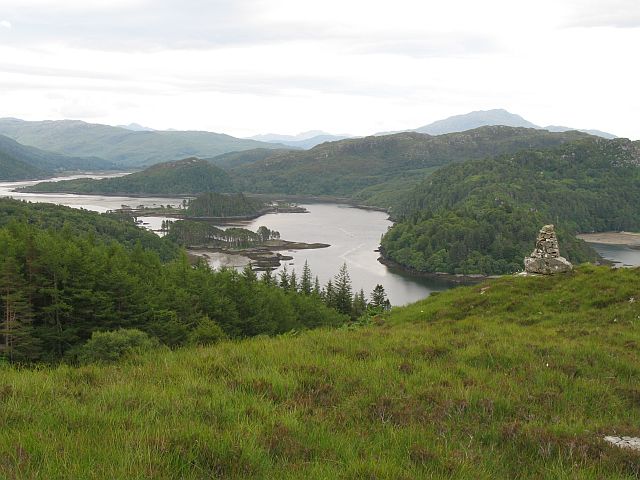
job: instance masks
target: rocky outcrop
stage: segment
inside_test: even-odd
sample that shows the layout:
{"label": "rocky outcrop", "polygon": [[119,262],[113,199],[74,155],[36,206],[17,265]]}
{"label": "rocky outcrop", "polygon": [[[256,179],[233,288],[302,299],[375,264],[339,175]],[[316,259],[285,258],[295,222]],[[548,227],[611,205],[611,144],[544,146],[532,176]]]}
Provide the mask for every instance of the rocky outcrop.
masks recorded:
{"label": "rocky outcrop", "polygon": [[566,259],[560,256],[559,244],[555,232],[554,225],[545,225],[540,231],[538,235],[535,248],[531,255],[525,258],[524,262],[525,266],[525,271],[529,273],[549,275],[559,273],[570,272],[573,268],[572,264]]}

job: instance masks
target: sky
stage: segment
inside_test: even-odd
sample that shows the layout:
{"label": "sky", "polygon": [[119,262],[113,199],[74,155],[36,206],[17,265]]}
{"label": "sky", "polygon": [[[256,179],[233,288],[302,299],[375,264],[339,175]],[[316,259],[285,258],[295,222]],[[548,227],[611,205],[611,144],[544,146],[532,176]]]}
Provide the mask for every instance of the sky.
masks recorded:
{"label": "sky", "polygon": [[268,133],[293,134],[311,129],[359,135],[421,127],[438,119],[475,110],[504,108],[537,124],[593,128],[640,140],[640,61],[640,0],[437,0],[229,0],[0,0],[0,116],[35,120],[67,118],[116,125],[134,122],[158,129],[196,129],[246,136]]}

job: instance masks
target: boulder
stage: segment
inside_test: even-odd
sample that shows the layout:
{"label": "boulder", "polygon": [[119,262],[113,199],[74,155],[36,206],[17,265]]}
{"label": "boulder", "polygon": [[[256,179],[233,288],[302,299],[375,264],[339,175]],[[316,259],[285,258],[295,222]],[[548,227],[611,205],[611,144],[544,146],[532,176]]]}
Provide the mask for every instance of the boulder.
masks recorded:
{"label": "boulder", "polygon": [[559,273],[570,272],[573,268],[572,264],[566,259],[560,256],[560,251],[554,225],[545,225],[540,231],[537,238],[535,248],[531,255],[525,258],[524,262],[525,266],[525,271],[529,273],[549,275]]}

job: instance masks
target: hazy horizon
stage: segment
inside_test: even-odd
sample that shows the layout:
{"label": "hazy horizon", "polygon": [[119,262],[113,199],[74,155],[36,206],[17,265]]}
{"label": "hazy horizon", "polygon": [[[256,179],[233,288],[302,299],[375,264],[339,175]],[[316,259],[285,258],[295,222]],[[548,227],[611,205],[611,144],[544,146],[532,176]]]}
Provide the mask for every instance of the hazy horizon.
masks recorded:
{"label": "hazy horizon", "polygon": [[536,124],[600,130],[635,139],[640,138],[640,99],[635,91],[639,68],[634,60],[640,37],[640,4],[630,0],[616,0],[603,4],[573,0],[520,3],[492,0],[480,3],[460,0],[446,4],[401,0],[393,5],[360,1],[295,2],[291,0],[186,1],[5,0],[0,15],[0,97],[3,107],[0,116],[34,120],[72,119],[112,125],[138,124],[156,129],[204,130],[244,137],[270,133],[291,135],[310,130],[359,135],[416,128],[447,117],[478,110],[503,108]]}

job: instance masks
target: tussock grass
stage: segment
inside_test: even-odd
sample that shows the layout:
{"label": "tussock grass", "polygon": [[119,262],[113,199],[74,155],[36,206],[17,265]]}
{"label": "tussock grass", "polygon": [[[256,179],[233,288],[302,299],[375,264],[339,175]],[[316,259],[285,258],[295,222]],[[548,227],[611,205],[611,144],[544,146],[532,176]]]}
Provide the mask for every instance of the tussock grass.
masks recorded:
{"label": "tussock grass", "polygon": [[582,267],[574,274],[549,278],[503,278],[477,286],[456,289],[397,310],[366,328],[312,331],[300,335],[222,343],[214,347],[163,351],[117,365],[0,370],[0,478],[164,478],[401,479],[434,478],[588,479],[640,477],[640,453],[608,446],[601,438],[606,434],[640,436],[640,271]]}

